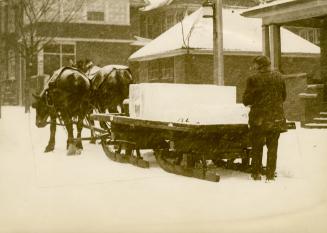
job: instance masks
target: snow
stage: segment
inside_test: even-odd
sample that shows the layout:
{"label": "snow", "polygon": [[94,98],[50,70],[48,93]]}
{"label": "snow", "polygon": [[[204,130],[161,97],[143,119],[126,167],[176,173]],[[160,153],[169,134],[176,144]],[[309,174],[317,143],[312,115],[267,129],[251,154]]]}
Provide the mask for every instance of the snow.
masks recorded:
{"label": "snow", "polygon": [[151,39],[141,37],[135,36],[134,35],[135,41],[131,43],[131,45],[136,46],[142,46],[142,47],[149,43],[151,40]]}
{"label": "snow", "polygon": [[[212,22],[212,18],[203,18],[203,8],[201,8],[185,18],[182,22],[177,24],[137,51],[130,56],[130,60],[136,60],[156,55],[161,55],[187,48],[202,50],[213,50]],[[240,15],[243,10],[229,9],[223,9],[223,39],[224,43],[223,47],[225,52],[262,52],[262,28],[261,19],[247,18]],[[283,53],[288,54],[298,53],[299,54],[320,54],[320,48],[297,35],[281,27],[281,48]]]}
{"label": "snow", "polygon": [[146,6],[139,9],[142,11],[148,11],[156,9],[163,6],[171,4],[174,1],[172,0],[145,0],[146,4]]}
{"label": "snow", "polygon": [[298,95],[302,98],[317,98],[318,96],[318,94],[314,93],[301,93]]}
{"label": "snow", "polygon": [[261,4],[248,9],[245,11],[249,11],[261,9],[269,7],[271,7],[287,3],[295,2],[298,0],[275,0],[275,1],[268,3]]}
{"label": "snow", "polygon": [[326,144],[327,130],[307,129],[300,128],[281,135],[278,162],[278,177],[275,182],[267,183],[263,180],[258,182],[250,180],[248,174],[220,169],[221,181],[216,183],[169,174],[158,167],[150,151],[141,151],[150,161],[150,169],[142,169],[126,164],[119,164],[107,159],[99,145],[84,143],[84,150],[80,156],[66,156],[65,146],[66,134],[62,128],[57,129],[57,142],[55,152],[43,154],[49,135],[49,127],[39,129],[34,126],[34,112],[25,115],[23,107],[2,107],[2,117],[0,121],[0,207],[0,233],[19,232],[29,233],[76,232],[142,232],[187,233],[206,232],[277,232],[315,233],[326,232],[327,228],[326,182],[327,176],[327,148]]}

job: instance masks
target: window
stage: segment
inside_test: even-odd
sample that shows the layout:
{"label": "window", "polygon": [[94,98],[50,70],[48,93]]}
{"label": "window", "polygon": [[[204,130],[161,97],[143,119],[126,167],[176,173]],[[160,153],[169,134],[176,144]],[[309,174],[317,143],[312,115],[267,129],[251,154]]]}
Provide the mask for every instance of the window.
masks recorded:
{"label": "window", "polygon": [[148,80],[151,82],[156,81],[162,78],[160,76],[161,73],[160,70],[160,62],[157,60],[153,61],[150,61],[148,64]]}
{"label": "window", "polygon": [[173,14],[170,14],[166,15],[166,30],[170,29],[173,25],[174,27],[175,22],[174,20],[174,16]]}
{"label": "window", "polygon": [[303,38],[309,41],[318,45],[320,44],[320,30],[316,28],[305,28],[307,29],[302,29],[299,31],[299,35]]}
{"label": "window", "polygon": [[50,44],[45,46],[44,46],[43,50],[44,58],[44,73],[46,74],[50,74],[50,76],[53,72],[61,67],[70,65],[70,61],[71,59],[74,63],[76,58],[75,48],[75,44]]}
{"label": "window", "polygon": [[120,25],[124,25],[129,24],[129,0],[118,0],[120,1],[114,0],[87,0],[86,9],[87,7],[86,14],[87,21],[95,22],[99,23],[100,22],[110,24]]}
{"label": "window", "polygon": [[105,20],[105,6],[104,1],[100,0],[88,0],[87,3],[87,20],[90,21],[100,21],[104,22]]}
{"label": "window", "polygon": [[151,82],[174,82],[174,58],[167,58],[163,59],[160,59],[148,62],[148,81]]}
{"label": "window", "polygon": [[162,73],[162,80],[168,80],[166,81],[174,80],[174,62],[173,58],[166,58],[168,59],[164,59],[161,61]]}

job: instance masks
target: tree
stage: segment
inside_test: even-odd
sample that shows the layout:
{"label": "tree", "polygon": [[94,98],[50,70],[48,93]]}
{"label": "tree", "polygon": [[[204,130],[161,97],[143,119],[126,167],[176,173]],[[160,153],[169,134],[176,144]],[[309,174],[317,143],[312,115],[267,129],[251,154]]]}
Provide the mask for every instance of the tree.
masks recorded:
{"label": "tree", "polygon": [[50,25],[55,23],[58,25],[68,23],[75,20],[79,20],[81,9],[85,2],[85,0],[12,0],[12,7],[15,12],[15,35],[14,43],[16,43],[16,47],[24,61],[25,67],[25,86],[24,90],[25,102],[25,112],[30,112],[30,87],[33,65],[35,65],[38,53],[46,46],[52,43],[54,39],[60,30],[60,26],[53,27],[45,33],[41,29],[42,24],[44,29],[44,23]]}

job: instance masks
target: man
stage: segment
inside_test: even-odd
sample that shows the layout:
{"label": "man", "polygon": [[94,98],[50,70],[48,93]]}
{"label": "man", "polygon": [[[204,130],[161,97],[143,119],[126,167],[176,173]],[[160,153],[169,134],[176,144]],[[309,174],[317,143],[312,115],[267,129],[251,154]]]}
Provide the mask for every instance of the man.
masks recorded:
{"label": "man", "polygon": [[269,58],[265,56],[256,56],[253,61],[253,66],[254,74],[248,78],[245,91],[243,97],[243,104],[251,108],[249,115],[250,136],[252,147],[252,158],[251,167],[252,165],[251,177],[255,180],[261,180],[263,148],[265,144],[268,150],[267,154],[266,177],[267,180],[274,180],[277,160],[278,140],[281,132],[287,131],[286,122],[284,115],[283,104],[286,98],[286,89],[284,80],[282,78],[280,73],[276,71],[271,71]]}

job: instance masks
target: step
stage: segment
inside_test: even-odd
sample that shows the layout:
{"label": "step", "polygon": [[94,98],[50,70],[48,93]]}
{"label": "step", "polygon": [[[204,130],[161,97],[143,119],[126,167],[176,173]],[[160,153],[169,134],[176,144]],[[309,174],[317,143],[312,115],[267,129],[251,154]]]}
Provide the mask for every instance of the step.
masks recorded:
{"label": "step", "polygon": [[313,119],[314,121],[314,123],[327,123],[327,118],[325,117],[317,117]]}
{"label": "step", "polygon": [[324,84],[309,84],[308,86],[307,84],[307,89],[310,90],[320,90],[324,88]]}
{"label": "step", "polygon": [[320,112],[319,114],[322,116],[327,116],[327,112]]}
{"label": "step", "polygon": [[316,99],[318,96],[318,94],[314,93],[300,93],[299,96],[300,98],[307,99]]}
{"label": "step", "polygon": [[327,123],[308,123],[304,125],[303,128],[314,129],[327,129]]}

